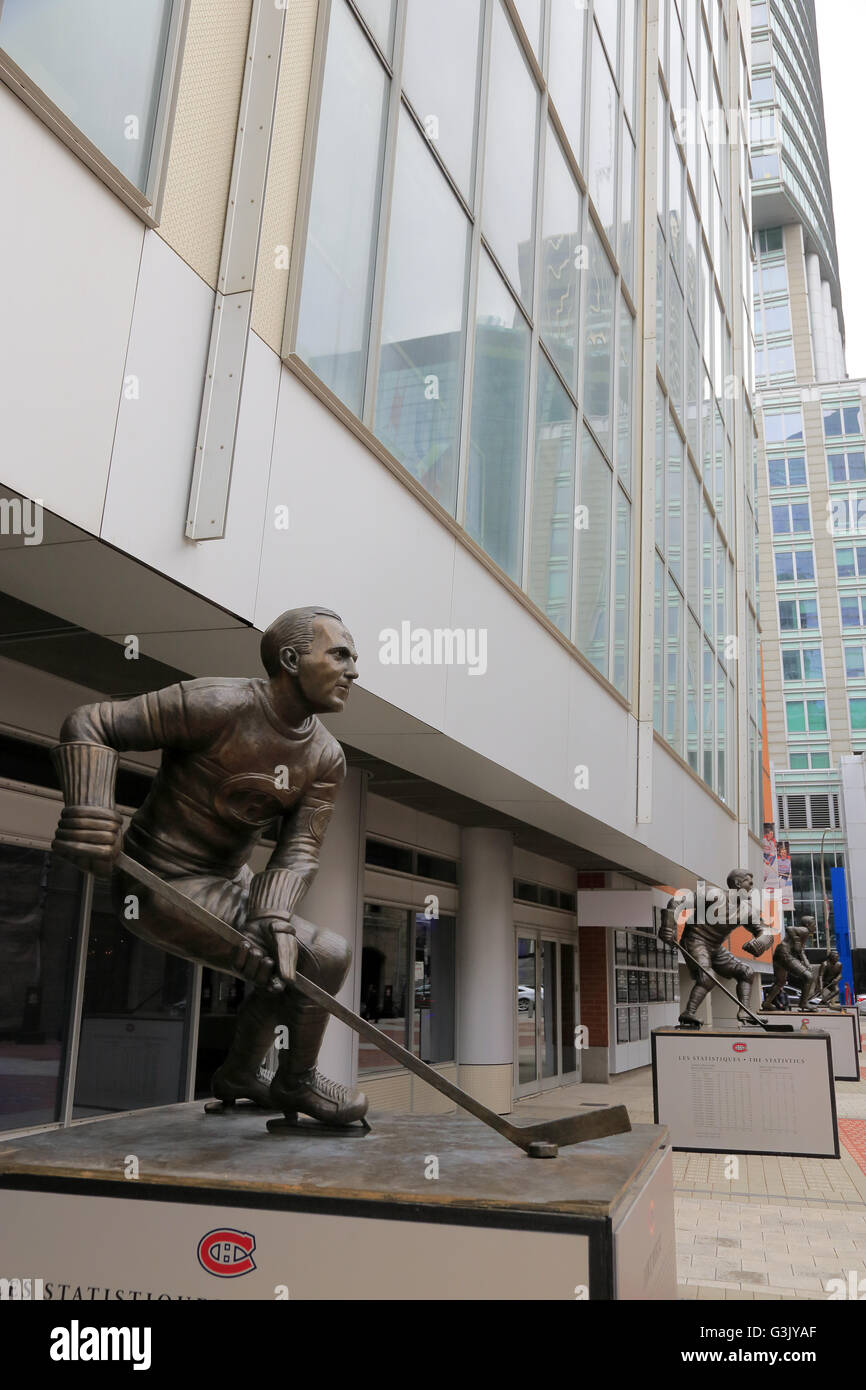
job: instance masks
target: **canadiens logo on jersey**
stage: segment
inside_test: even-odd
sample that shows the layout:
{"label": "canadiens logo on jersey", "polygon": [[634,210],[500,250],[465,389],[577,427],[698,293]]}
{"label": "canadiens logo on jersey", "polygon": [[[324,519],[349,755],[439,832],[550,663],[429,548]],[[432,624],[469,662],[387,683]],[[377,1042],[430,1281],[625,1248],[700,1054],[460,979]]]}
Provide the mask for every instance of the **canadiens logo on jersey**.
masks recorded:
{"label": "canadiens logo on jersey", "polygon": [[279,786],[274,777],[252,773],[232,776],[221,783],[214,792],[214,808],[220,816],[256,828],[264,827],[291,808],[298,800],[300,789],[292,785],[290,778],[287,786]]}
{"label": "canadiens logo on jersey", "polygon": [[255,1237],[250,1233],[229,1229],[217,1229],[209,1232],[201,1238],[197,1250],[198,1261],[207,1272],[220,1278],[234,1278],[256,1269],[252,1254],[256,1247]]}

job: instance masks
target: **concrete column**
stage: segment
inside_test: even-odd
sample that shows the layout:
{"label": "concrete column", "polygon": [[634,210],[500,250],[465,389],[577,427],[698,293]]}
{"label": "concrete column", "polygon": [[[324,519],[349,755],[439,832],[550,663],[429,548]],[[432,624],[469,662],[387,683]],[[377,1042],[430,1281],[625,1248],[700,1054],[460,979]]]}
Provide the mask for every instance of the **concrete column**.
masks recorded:
{"label": "concrete column", "polygon": [[806,257],[807,285],[816,380],[821,381],[830,380],[830,368],[827,351],[827,336],[824,321],[824,311],[819,259],[816,253],[809,253]]}
{"label": "concrete column", "polygon": [[512,1108],[514,1035],[516,1002],[513,902],[513,837],[509,831],[481,828],[469,828],[462,830],[460,906],[457,934],[457,1042],[460,1084],[472,1094],[503,1114]]}
{"label": "concrete column", "polygon": [[824,322],[827,345],[827,360],[829,376],[828,380],[835,380],[837,364],[833,332],[833,307],[830,286],[827,281],[822,281],[822,298],[824,310]]}
{"label": "concrete column", "polygon": [[[300,907],[300,915],[319,926],[328,928],[344,938],[352,948],[352,964],[347,979],[338,995],[339,1000],[357,1012],[359,1007],[362,940],[366,775],[357,769],[349,769],[324,839],[318,875]],[[319,1067],[328,1077],[345,1084],[354,1084],[357,1063],[357,1034],[338,1021],[330,1020],[319,1059]]]}
{"label": "concrete column", "polygon": [[832,310],[833,332],[833,338],[835,350],[835,380],[844,380],[847,374],[839,320],[838,309],[834,306]]}

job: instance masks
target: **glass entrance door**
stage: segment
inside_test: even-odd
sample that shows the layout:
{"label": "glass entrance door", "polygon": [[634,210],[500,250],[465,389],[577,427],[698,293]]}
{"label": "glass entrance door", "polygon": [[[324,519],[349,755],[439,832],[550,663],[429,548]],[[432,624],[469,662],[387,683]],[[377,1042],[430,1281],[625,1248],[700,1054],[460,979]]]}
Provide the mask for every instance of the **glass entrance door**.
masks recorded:
{"label": "glass entrance door", "polygon": [[515,1084],[517,1094],[527,1094],[579,1080],[579,1054],[576,1044],[577,1004],[576,994],[577,976],[574,944],[546,936],[539,931],[520,928],[516,937]]}

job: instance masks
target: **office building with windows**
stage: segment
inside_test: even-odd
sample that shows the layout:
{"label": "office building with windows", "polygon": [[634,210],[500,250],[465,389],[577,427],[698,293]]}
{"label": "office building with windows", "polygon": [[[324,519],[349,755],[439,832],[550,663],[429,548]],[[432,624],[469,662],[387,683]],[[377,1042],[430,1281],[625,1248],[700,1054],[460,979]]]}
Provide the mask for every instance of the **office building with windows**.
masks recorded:
{"label": "office building with windows", "polygon": [[[244,984],[155,951],[113,920],[105,886],[50,855],[60,797],[47,754],[69,709],[205,675],[259,676],[259,634],[285,608],[319,602],[340,611],[358,644],[360,679],[342,716],[327,720],[350,766],[303,915],[345,934],[355,955],[342,998],[501,1112],[522,1095],[648,1063],[650,1029],[679,1014],[677,963],[653,930],[669,891],[761,863],[760,730],[750,309],[751,218],[747,150],[749,13],[739,0],[286,0],[165,0],[134,10],[101,0],[4,3],[0,15],[0,131],[8,213],[0,227],[8,284],[1,333],[4,424],[0,724],[0,1122],[7,1129],[201,1096],[229,1041]],[[436,1111],[442,1099],[339,1025],[330,1026],[321,1065],[340,1081],[360,1078],[375,1108]],[[117,804],[130,813],[145,795],[158,755],[132,749],[122,755]],[[268,826],[254,866],[267,862]]]}
{"label": "office building with windows", "polygon": [[[831,868],[841,865],[856,873],[845,830],[862,819],[858,754],[866,748],[866,552],[858,519],[866,472],[862,382],[847,379],[844,351],[844,330],[814,4],[812,0],[763,0],[752,5],[752,82],[751,135],[755,240],[754,315],[756,382],[761,402],[758,475],[761,521],[760,565],[768,746],[774,785],[774,818],[777,837],[789,844],[795,913],[814,915],[818,924],[816,946],[828,946],[825,897],[831,898]],[[866,945],[866,917],[854,913],[852,945]]]}

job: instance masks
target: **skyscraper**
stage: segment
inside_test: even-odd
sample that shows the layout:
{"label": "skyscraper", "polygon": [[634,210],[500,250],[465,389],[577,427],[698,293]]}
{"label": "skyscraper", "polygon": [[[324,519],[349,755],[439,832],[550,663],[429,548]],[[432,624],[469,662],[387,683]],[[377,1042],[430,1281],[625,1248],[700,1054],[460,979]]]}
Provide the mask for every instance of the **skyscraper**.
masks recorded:
{"label": "skyscraper", "polygon": [[[763,0],[753,5],[751,123],[756,383],[761,399],[758,465],[762,645],[767,707],[768,745],[775,789],[774,818],[778,837],[790,843],[795,912],[814,915],[818,922],[817,945],[827,945],[824,897],[830,895],[830,868],[835,865],[853,867],[846,849],[843,771],[866,746],[866,534],[859,524],[860,494],[866,480],[862,382],[847,379],[844,332],[814,0]],[[858,776],[859,762],[847,774]]]}

